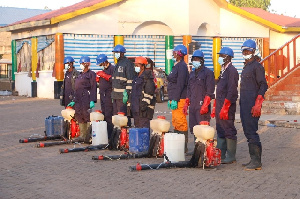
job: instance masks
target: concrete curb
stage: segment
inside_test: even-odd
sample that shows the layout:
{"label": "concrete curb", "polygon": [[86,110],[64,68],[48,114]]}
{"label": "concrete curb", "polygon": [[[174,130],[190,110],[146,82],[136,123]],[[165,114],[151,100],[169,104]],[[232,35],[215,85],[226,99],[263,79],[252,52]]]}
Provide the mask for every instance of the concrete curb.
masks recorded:
{"label": "concrete curb", "polygon": [[[258,124],[262,126],[275,127],[293,128],[295,128],[300,129],[300,123],[298,122],[291,121],[287,120],[259,120]],[[241,123],[241,121],[242,120],[239,119],[235,120],[237,123]]]}

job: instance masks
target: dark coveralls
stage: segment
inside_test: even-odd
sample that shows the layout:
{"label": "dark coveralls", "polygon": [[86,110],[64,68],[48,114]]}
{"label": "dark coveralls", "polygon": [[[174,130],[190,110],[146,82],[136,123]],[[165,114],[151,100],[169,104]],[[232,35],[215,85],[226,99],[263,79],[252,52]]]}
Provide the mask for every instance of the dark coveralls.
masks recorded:
{"label": "dark coveralls", "polygon": [[[216,94],[216,107],[215,111],[216,125],[217,133],[219,138],[226,138],[234,140],[237,140],[237,131],[234,125],[235,116],[236,108],[236,103],[238,96],[238,91],[237,89],[238,85],[239,75],[236,68],[231,64],[233,63],[229,63],[228,67],[221,74],[217,83]],[[221,120],[219,115],[224,103],[225,98],[229,100],[231,103],[231,105],[228,112],[228,120]]]}
{"label": "dark coveralls", "polygon": [[178,109],[174,110],[172,110],[172,126],[173,124],[175,130],[182,131],[188,131],[188,127],[186,119],[186,116],[184,115],[182,110],[185,103],[185,101],[187,94],[187,88],[189,76],[189,74],[186,63],[185,64],[184,60],[180,60],[172,69],[171,73],[169,74],[167,78],[168,82],[167,91],[168,89],[168,97],[170,101],[174,100],[178,102]]}
{"label": "dark coveralls", "polygon": [[262,65],[255,60],[251,62],[247,63],[244,67],[241,75],[240,92],[240,115],[244,133],[246,137],[248,142],[259,146],[261,145],[259,135],[257,134],[259,117],[253,117],[251,111],[252,108],[255,104],[256,99],[258,95],[262,95],[263,97],[268,88],[267,83],[265,77],[265,71]]}
{"label": "dark coveralls", "polygon": [[74,100],[75,104],[75,119],[80,123],[86,123],[90,121],[90,114],[87,109],[90,109],[90,101],[94,101],[96,104],[97,100],[97,92],[96,77],[96,73],[90,70],[89,69],[86,73],[81,72],[75,81],[75,96]]}
{"label": "dark coveralls", "polygon": [[131,113],[134,119],[134,124],[136,128],[150,128],[150,120],[154,118],[153,117],[156,99],[154,96],[155,92],[155,87],[154,78],[151,70],[145,70],[140,76],[136,76],[133,81],[132,87],[132,91],[129,100]]}
{"label": "dark coveralls", "polygon": [[118,61],[115,67],[112,78],[112,91],[111,96],[113,100],[113,114],[115,115],[119,112],[124,112],[127,116],[127,105],[123,103],[123,92],[126,88],[128,95],[130,95],[132,87],[132,81],[135,74],[134,68],[134,64],[128,59],[125,57],[121,57]]}
{"label": "dark coveralls", "polygon": [[209,96],[212,99],[214,99],[214,95],[215,85],[214,75],[213,71],[204,66],[203,66],[198,70],[192,71],[189,76],[189,78],[187,90],[187,96],[190,100],[189,115],[189,124],[190,132],[193,133],[193,127],[199,124],[201,120],[202,121],[206,121],[210,122],[211,117],[210,116],[211,109],[211,105],[208,106],[208,113],[201,115],[200,112],[205,96]]}
{"label": "dark coveralls", "polygon": [[78,77],[79,73],[74,67],[73,69],[70,73],[68,70],[66,71],[64,80],[61,90],[62,88],[63,105],[66,107],[73,99],[75,88],[75,79]]}
{"label": "dark coveralls", "polygon": [[[108,81],[101,77],[99,79],[99,86],[100,100],[102,113],[104,114],[104,118],[107,123],[108,136],[109,140],[113,129],[112,119],[113,111],[113,105],[111,97],[112,87],[112,81],[110,77],[109,81]],[[111,75],[113,75],[114,69],[115,67],[111,64],[109,64],[109,66],[103,70],[106,74]]]}

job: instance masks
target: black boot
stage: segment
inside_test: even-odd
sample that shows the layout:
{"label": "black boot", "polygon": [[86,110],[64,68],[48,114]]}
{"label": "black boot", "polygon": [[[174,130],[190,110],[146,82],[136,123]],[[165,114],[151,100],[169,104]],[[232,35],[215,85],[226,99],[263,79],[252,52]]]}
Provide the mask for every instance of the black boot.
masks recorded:
{"label": "black boot", "polygon": [[227,152],[227,154],[226,158],[222,161],[220,162],[223,164],[229,164],[234,163],[236,162],[236,158],[235,156],[236,154],[237,140],[230,139],[226,138]]}
{"label": "black boot", "polygon": [[251,171],[252,170],[260,170],[262,169],[261,156],[262,152],[262,148],[261,144],[257,145],[253,144],[254,143],[250,143],[248,144],[249,148],[249,151],[251,159],[250,163],[246,166],[245,170]]}
{"label": "black boot", "polygon": [[221,138],[217,136],[217,144],[216,148],[217,148],[221,150],[221,161],[223,161],[225,159],[226,155],[227,147],[226,140],[225,138]]}

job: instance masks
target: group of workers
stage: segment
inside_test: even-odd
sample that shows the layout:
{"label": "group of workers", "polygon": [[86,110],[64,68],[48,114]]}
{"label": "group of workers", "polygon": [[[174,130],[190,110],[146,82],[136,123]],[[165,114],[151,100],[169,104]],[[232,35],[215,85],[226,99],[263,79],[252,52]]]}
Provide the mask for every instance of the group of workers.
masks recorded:
{"label": "group of workers", "polygon": [[[217,142],[217,148],[221,149],[221,163],[228,164],[236,162],[237,132],[234,124],[236,109],[236,102],[238,98],[238,89],[239,75],[232,63],[234,56],[233,50],[227,46],[220,49],[218,63],[222,66],[219,78],[215,82],[214,72],[205,66],[204,53],[200,50],[193,51],[192,62],[195,69],[189,73],[187,65],[183,59],[187,54],[187,48],[183,45],[177,45],[173,51],[174,66],[167,77],[168,85],[168,108],[172,110],[172,124],[174,128],[174,133],[180,133],[185,135],[185,149],[187,153],[188,133],[188,127],[193,135],[193,127],[203,121],[210,122],[211,118],[216,118]],[[153,72],[149,69],[146,57],[136,57],[134,64],[125,56],[126,50],[123,45],[116,45],[112,52],[117,62],[116,67],[107,61],[107,55],[101,54],[97,57],[96,62],[102,70],[96,73],[90,70],[90,58],[86,56],[81,57],[80,62],[81,74],[74,67],[74,60],[71,56],[64,59],[66,72],[63,86],[65,106],[75,106],[75,117],[80,125],[80,134],[84,139],[87,135],[87,124],[89,120],[89,110],[94,108],[97,99],[96,88],[99,81],[99,87],[101,106],[102,111],[108,124],[108,136],[110,137],[112,130],[112,116],[122,111],[129,117],[134,119],[134,127],[139,128],[150,128],[150,121],[153,117],[155,105],[155,86]],[[261,159],[262,147],[258,133],[258,122],[265,93],[268,87],[263,66],[255,59],[256,42],[250,39],[244,42],[241,48],[244,60],[244,67],[241,74],[239,103],[240,107],[240,115],[244,133],[248,142],[249,152],[251,161],[244,165],[246,170],[260,170],[262,166]],[[189,126],[186,118],[189,113]],[[132,126],[129,119],[128,126]],[[214,98],[213,106],[210,105]]]}

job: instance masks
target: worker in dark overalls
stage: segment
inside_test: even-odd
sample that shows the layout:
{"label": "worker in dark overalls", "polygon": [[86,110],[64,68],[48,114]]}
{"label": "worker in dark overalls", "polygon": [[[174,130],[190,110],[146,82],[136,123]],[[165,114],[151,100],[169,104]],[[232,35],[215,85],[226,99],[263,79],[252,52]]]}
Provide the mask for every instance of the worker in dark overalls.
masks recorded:
{"label": "worker in dark overalls", "polygon": [[144,57],[135,57],[135,70],[136,74],[137,74],[133,80],[132,89],[131,94],[129,99],[130,109],[131,114],[134,119],[134,124],[135,128],[150,128],[150,121],[153,117],[156,100],[154,96],[155,92],[155,87],[154,78],[152,70],[146,70],[146,66],[148,65],[147,59]]}
{"label": "worker in dark overalls", "polygon": [[247,139],[249,150],[250,157],[251,159],[249,163],[242,165],[245,166],[245,170],[261,170],[262,166],[261,160],[262,148],[260,138],[257,132],[258,128],[258,123],[261,113],[262,104],[264,100],[264,95],[268,88],[265,76],[265,71],[263,66],[255,59],[254,55],[256,48],[256,42],[250,39],[244,42],[241,49],[242,50],[243,58],[245,59],[244,66],[241,76],[240,93],[240,115],[244,133]]}
{"label": "worker in dark overalls", "polygon": [[66,107],[72,100],[74,95],[75,85],[75,79],[78,77],[79,73],[75,68],[74,65],[74,59],[70,56],[68,56],[64,58],[65,71],[66,70],[64,79],[63,84],[61,88],[61,92],[60,96],[61,100],[61,105]]}
{"label": "worker in dark overalls", "polygon": [[80,59],[80,68],[82,71],[79,75],[75,81],[75,95],[72,102],[70,102],[68,106],[74,106],[75,110],[75,119],[78,121],[80,130],[80,137],[84,142],[89,143],[89,140],[90,136],[89,136],[87,131],[88,127],[88,123],[90,122],[90,109],[94,108],[97,101],[97,92],[96,77],[96,73],[92,71],[89,69],[90,63],[90,58],[87,56],[82,56]]}
{"label": "worker in dark overalls", "polygon": [[169,101],[168,102],[168,108],[172,110],[172,124],[174,128],[174,133],[179,133],[185,135],[185,152],[187,152],[188,134],[188,126],[186,116],[183,112],[183,108],[185,104],[187,93],[187,89],[189,74],[188,70],[187,65],[184,60],[184,56],[187,55],[187,49],[184,45],[180,44],[175,47],[173,51],[173,57],[175,64],[167,78],[168,82],[167,88]]}
{"label": "worker in dark overalls", "polygon": [[238,87],[239,75],[237,69],[233,66],[231,61],[234,56],[233,50],[228,47],[223,47],[218,54],[220,55],[218,61],[221,66],[221,73],[218,80],[217,84],[216,93],[216,98],[214,102],[214,108],[212,112],[212,117],[216,117],[217,142],[217,146],[221,151],[221,163],[226,164],[230,164],[236,162],[236,158],[237,136],[237,131],[234,125],[235,116],[236,110],[236,103],[238,96]]}
{"label": "worker in dark overalls", "polygon": [[113,105],[111,97],[112,88],[112,84],[111,77],[113,75],[114,69],[114,65],[111,64],[108,60],[107,56],[104,54],[99,54],[96,59],[96,64],[100,66],[101,71],[96,72],[96,81],[99,82],[99,87],[100,99],[101,109],[104,116],[104,118],[107,123],[108,140],[109,139],[110,139],[112,133],[113,127],[112,121],[113,109]]}
{"label": "worker in dark overalls", "polygon": [[190,131],[193,135],[193,126],[198,125],[202,121],[206,121],[210,122],[211,116],[210,117],[211,108],[210,101],[214,98],[215,82],[214,75],[213,71],[208,68],[204,66],[204,53],[200,50],[196,50],[193,54],[192,59],[192,63],[195,68],[195,70],[190,73],[189,78],[187,90],[187,96],[183,111],[185,115],[188,115],[187,110],[189,106],[189,124]]}
{"label": "worker in dark overalls", "polygon": [[[111,94],[113,102],[113,114],[115,115],[119,112],[124,112],[127,116],[127,106],[131,106],[127,104],[127,102],[129,97],[132,89],[132,82],[135,74],[134,69],[134,64],[125,56],[126,50],[123,45],[116,45],[113,50],[117,63],[115,67],[114,72],[112,76],[112,94]],[[130,118],[128,118],[128,126],[130,126],[131,125]]]}

